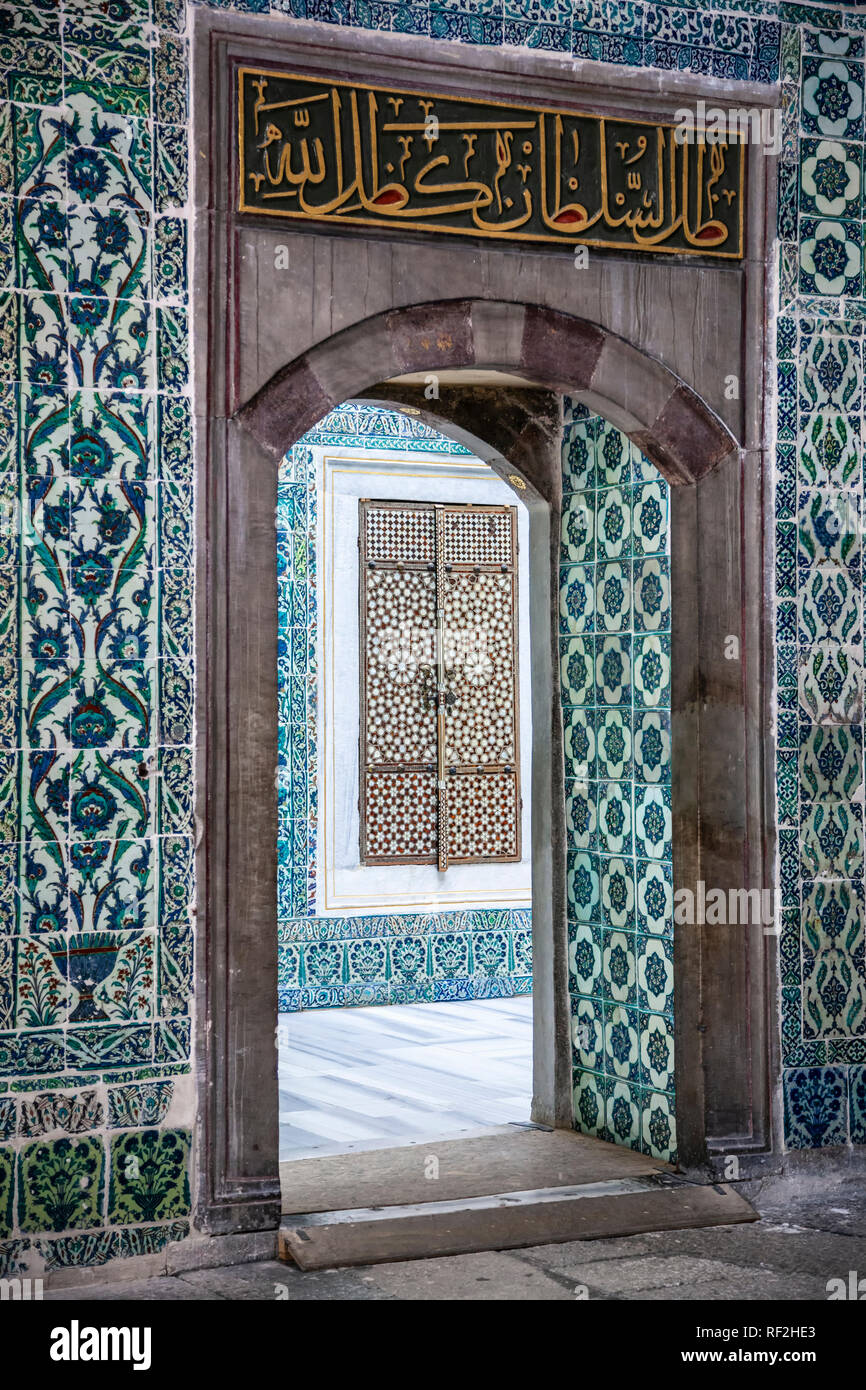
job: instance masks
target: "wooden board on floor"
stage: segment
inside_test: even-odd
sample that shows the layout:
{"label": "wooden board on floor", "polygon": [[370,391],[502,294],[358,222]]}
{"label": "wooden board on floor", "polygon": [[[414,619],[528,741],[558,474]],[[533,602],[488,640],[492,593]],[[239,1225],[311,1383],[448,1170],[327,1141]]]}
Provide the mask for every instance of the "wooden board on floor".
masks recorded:
{"label": "wooden board on floor", "polygon": [[365,1207],[390,1206],[573,1185],[672,1170],[665,1163],[589,1136],[566,1130],[546,1131],[514,1126],[487,1129],[472,1137],[284,1162],[280,1166],[284,1212],[313,1213]]}
{"label": "wooden board on floor", "polygon": [[306,1270],[425,1258],[630,1235],[653,1231],[691,1228],[758,1220],[757,1215],[745,1199],[727,1185],[704,1186],[662,1179],[640,1178],[586,1185],[582,1190],[501,1194],[480,1202],[428,1203],[406,1207],[331,1213],[284,1219],[279,1238],[279,1257]]}

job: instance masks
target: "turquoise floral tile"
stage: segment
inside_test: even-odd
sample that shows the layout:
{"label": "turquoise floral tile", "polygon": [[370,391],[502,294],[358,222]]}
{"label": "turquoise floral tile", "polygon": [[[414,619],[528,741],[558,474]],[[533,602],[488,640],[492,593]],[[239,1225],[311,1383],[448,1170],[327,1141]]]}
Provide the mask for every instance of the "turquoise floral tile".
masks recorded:
{"label": "turquoise floral tile", "polygon": [[640,1035],[641,1021],[637,1012],[621,1005],[604,1005],[604,1049],[613,1075],[619,1079],[633,1083],[641,1081],[640,1052],[641,1042]]}
{"label": "turquoise floral tile", "polygon": [[594,566],[574,565],[560,568],[560,631],[563,635],[571,634],[592,633],[595,629]]}
{"label": "turquoise floral tile", "polygon": [[670,714],[665,710],[653,710],[645,712],[635,712],[633,739],[634,773],[636,781],[644,783],[669,783],[671,775],[671,743]]}
{"label": "turquoise floral tile", "polygon": [[639,1087],[624,1081],[612,1081],[607,1084],[606,1105],[605,1109],[607,1130],[615,1142],[636,1150],[640,1150],[641,1108]]}
{"label": "turquoise floral tile", "polygon": [[632,691],[631,680],[631,660],[632,638],[622,637],[600,637],[597,642],[595,652],[596,699],[600,706],[622,706],[630,704]]}
{"label": "turquoise floral tile", "polygon": [[837,566],[820,565],[810,569],[808,578],[804,575],[798,592],[798,640],[803,644],[837,643],[841,645],[854,640],[862,627],[862,593],[850,572]]}
{"label": "turquoise floral tile", "polygon": [[632,854],[632,811],[631,807],[632,789],[630,783],[610,782],[599,782],[598,787],[598,837],[599,849],[606,854],[623,855]]}
{"label": "turquoise floral tile", "polygon": [[565,817],[567,841],[570,848],[591,850],[598,848],[597,805],[597,785],[593,782],[583,782],[569,779],[566,783],[566,798]]}
{"label": "turquoise floral tile", "polygon": [[615,855],[601,859],[601,905],[602,919],[607,926],[621,930],[633,930],[635,926],[636,899],[635,882],[635,863],[633,859]]}
{"label": "turquoise floral tile", "polygon": [[[802,487],[821,486],[844,489],[858,486],[862,465],[862,447],[859,435],[859,420],[850,414],[840,414],[838,408],[826,404],[812,415],[800,415],[798,481]],[[805,387],[815,399],[827,399],[830,391],[811,389],[813,384],[807,377]]]}
{"label": "turquoise floral tile", "polygon": [[597,494],[596,523],[596,539],[597,555],[599,559],[608,558],[612,559],[631,555],[631,490],[627,487],[611,487]]}
{"label": "turquoise floral tile", "polygon": [[575,492],[564,497],[563,504],[561,543],[561,562],[566,563],[592,561],[595,557],[595,493]]}
{"label": "turquoise floral tile", "polygon": [[632,596],[631,573],[628,563],[612,562],[599,564],[595,568],[596,600],[596,627],[599,632],[621,632],[630,630],[632,623]]}
{"label": "turquoise floral tile", "polygon": [[642,1090],[641,1095],[642,1106],[641,1113],[641,1151],[667,1162],[675,1163],[677,1158],[676,1121],[672,1095],[668,1092],[663,1092],[652,1090]]}
{"label": "turquoise floral tile", "polygon": [[627,709],[611,708],[598,711],[596,732],[596,744],[599,775],[617,782],[630,781],[632,766],[632,741],[631,714]]}
{"label": "turquoise floral tile", "polygon": [[605,1051],[604,1022],[604,1006],[600,1001],[586,998],[572,999],[571,1034],[575,1067],[580,1071],[595,1071],[602,1065]]}

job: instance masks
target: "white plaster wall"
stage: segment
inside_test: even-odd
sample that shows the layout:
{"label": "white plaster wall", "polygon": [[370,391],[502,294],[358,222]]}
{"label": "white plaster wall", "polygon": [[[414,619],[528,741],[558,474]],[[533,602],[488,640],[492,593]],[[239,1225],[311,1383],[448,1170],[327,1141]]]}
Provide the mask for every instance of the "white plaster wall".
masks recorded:
{"label": "white plaster wall", "polygon": [[433,865],[365,866],[359,861],[359,604],[358,499],[364,498],[515,505],[515,494],[479,459],[447,455],[387,452],[339,447],[315,449],[321,504],[317,538],[319,609],[318,650],[322,694],[318,714],[320,832],[317,845],[317,916],[434,912],[489,907],[527,907],[531,905],[530,761],[531,729],[529,639],[528,513],[518,501],[519,607],[518,618],[522,816],[522,861],[514,864],[456,865],[441,874]]}

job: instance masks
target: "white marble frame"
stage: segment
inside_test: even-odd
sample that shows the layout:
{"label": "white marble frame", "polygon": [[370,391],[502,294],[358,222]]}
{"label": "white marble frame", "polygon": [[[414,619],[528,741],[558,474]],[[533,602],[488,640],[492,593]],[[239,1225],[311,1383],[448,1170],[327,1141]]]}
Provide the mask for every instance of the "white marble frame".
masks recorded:
{"label": "white marble frame", "polygon": [[316,846],[317,876],[316,917],[453,912],[470,909],[531,907],[531,712],[529,618],[529,515],[518,502],[518,634],[522,816],[522,859],[514,864],[453,865],[443,874],[433,865],[362,865],[359,853],[359,721],[358,502],[359,498],[515,504],[515,492],[478,458],[412,451],[316,447],[313,451],[320,505],[317,522],[319,617],[317,641],[321,681],[317,723],[320,830]]}

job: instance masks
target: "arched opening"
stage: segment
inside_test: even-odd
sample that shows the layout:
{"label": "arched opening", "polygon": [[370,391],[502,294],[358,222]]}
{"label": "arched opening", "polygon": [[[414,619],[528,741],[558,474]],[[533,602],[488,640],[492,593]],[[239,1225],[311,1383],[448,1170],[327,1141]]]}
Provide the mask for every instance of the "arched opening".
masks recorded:
{"label": "arched opening", "polygon": [[[528,515],[516,492],[469,449],[405,414],[375,406],[343,404],[306,433],[280,464],[277,507],[279,763],[278,884],[280,1162],[284,1189],[291,1203],[292,1161],[438,1140],[529,1121],[532,1095],[531,760]],[[435,560],[441,533],[441,572]]]}

